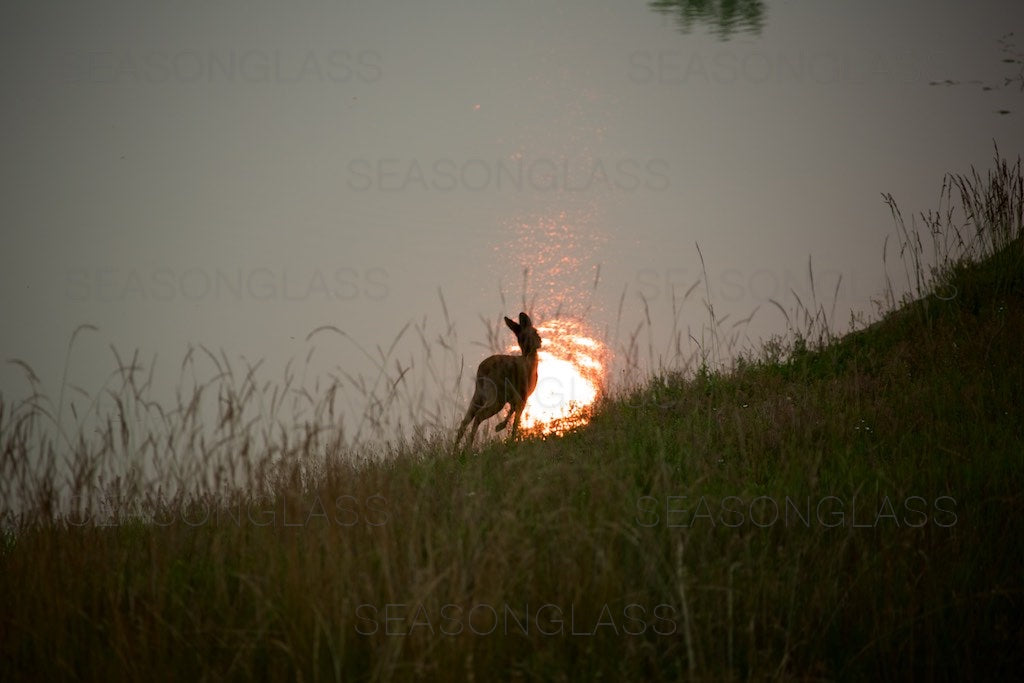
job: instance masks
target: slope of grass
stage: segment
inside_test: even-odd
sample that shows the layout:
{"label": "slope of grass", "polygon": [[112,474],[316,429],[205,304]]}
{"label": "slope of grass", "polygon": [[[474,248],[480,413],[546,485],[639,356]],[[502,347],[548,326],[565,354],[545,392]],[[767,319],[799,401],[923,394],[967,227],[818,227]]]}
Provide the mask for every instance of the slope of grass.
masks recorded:
{"label": "slope of grass", "polygon": [[[826,344],[778,343],[727,372],[659,377],[628,395],[605,399],[588,426],[563,437],[490,445],[479,452],[450,453],[448,434],[395,445],[385,456],[354,461],[324,446],[295,445],[259,487],[148,501],[146,514],[82,518],[38,513],[6,534],[0,555],[0,678],[318,680],[568,680],[1008,678],[1024,664],[1022,551],[1024,500],[1024,241],[1017,233],[980,256],[951,261],[941,271],[942,288],[897,307],[875,324]],[[4,459],[17,457],[19,425],[0,413]]]}

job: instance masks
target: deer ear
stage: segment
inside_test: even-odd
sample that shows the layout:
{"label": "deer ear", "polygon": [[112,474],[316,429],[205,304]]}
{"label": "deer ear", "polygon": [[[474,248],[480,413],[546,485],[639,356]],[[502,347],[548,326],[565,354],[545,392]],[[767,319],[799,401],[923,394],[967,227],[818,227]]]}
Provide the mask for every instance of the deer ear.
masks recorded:
{"label": "deer ear", "polygon": [[507,317],[504,318],[506,324],[512,332],[518,336],[520,331],[520,325],[514,321]]}
{"label": "deer ear", "polygon": [[532,327],[532,322],[529,316],[524,312],[519,313],[519,323],[521,327]]}

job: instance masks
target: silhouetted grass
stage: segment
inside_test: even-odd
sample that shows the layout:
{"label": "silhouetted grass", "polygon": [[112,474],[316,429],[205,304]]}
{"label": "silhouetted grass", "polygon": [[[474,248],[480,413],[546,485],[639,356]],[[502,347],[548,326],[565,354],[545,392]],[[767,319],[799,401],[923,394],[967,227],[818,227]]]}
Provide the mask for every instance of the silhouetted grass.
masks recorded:
{"label": "silhouetted grass", "polygon": [[[362,680],[990,679],[1011,677],[1022,665],[1024,433],[1024,364],[1024,235],[1020,168],[998,159],[990,175],[949,176],[943,193],[952,206],[907,227],[891,198],[906,278],[902,293],[892,281],[882,319],[838,339],[816,294],[787,315],[792,332],[720,370],[710,336],[690,364],[605,396],[587,426],[567,434],[451,454],[451,429],[423,429],[375,448],[344,437],[332,387],[304,396],[289,370],[281,383],[259,381],[259,367],[239,368],[200,347],[186,358],[176,406],[149,404],[138,359],[122,360],[110,393],[89,405],[101,428],[88,436],[67,427],[73,387],[52,406],[38,390],[17,405],[0,404],[0,469],[6,522],[0,556],[0,675],[4,680],[66,678],[104,680],[128,678]],[[380,411],[363,416],[367,430],[403,400],[403,364],[377,348],[380,378],[363,384]],[[456,373],[450,361],[431,356],[437,383],[447,385]],[[215,370],[213,380],[192,381],[200,359]],[[416,330],[428,352],[433,343],[424,325]],[[439,337],[455,349],[451,322]]]}

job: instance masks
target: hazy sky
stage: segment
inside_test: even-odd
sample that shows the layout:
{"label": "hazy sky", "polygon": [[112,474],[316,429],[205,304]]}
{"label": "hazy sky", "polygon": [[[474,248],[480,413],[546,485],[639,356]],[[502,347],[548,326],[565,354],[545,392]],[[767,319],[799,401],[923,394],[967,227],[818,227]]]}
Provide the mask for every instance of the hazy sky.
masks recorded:
{"label": "hazy sky", "polygon": [[[766,300],[805,286],[808,257],[828,293],[841,272],[840,324],[851,309],[867,311],[882,287],[882,243],[893,226],[879,193],[893,192],[905,214],[935,208],[943,172],[988,167],[994,138],[1011,158],[1024,148],[1024,95],[1015,87],[982,91],[1021,67],[1003,63],[998,38],[1016,29],[1024,52],[1024,5],[1002,2],[767,2],[763,31],[722,42],[701,25],[688,34],[643,2],[431,2],[171,3],[134,1],[97,3],[19,3],[5,12],[0,45],[3,91],[0,302],[2,358],[27,360],[56,394],[68,339],[80,322],[100,328],[79,340],[72,363],[71,381],[95,388],[114,367],[109,345],[158,357],[173,373],[190,342],[279,366],[306,353],[305,335],[320,325],[336,325],[368,348],[388,344],[410,319],[440,327],[442,291],[468,366],[482,356],[483,323],[520,310],[524,266],[532,268],[526,295],[535,317],[585,313],[594,332],[613,337],[620,297],[626,290],[623,330],[643,320],[641,293],[648,300],[659,345],[672,323],[671,289],[683,293],[701,273],[696,243],[701,244],[716,309],[742,317],[762,305],[750,328],[754,337],[782,330],[782,317]],[[355,374],[372,368],[353,348],[337,337],[317,343],[320,362]],[[0,391],[7,400],[27,391],[21,371],[7,363],[0,371]],[[679,314],[681,326],[702,324],[706,316],[696,296]]]}

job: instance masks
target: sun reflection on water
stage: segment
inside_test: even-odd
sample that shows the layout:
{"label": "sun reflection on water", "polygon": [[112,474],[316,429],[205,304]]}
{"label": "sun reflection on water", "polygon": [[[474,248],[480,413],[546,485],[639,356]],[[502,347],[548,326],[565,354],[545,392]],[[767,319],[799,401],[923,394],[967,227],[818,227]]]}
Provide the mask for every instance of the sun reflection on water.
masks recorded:
{"label": "sun reflection on water", "polygon": [[603,390],[606,359],[607,354],[603,344],[588,334],[579,322],[557,318],[538,327],[544,343],[538,354],[538,384],[527,402],[520,425],[524,430],[542,434],[559,434],[588,423],[594,405]]}

